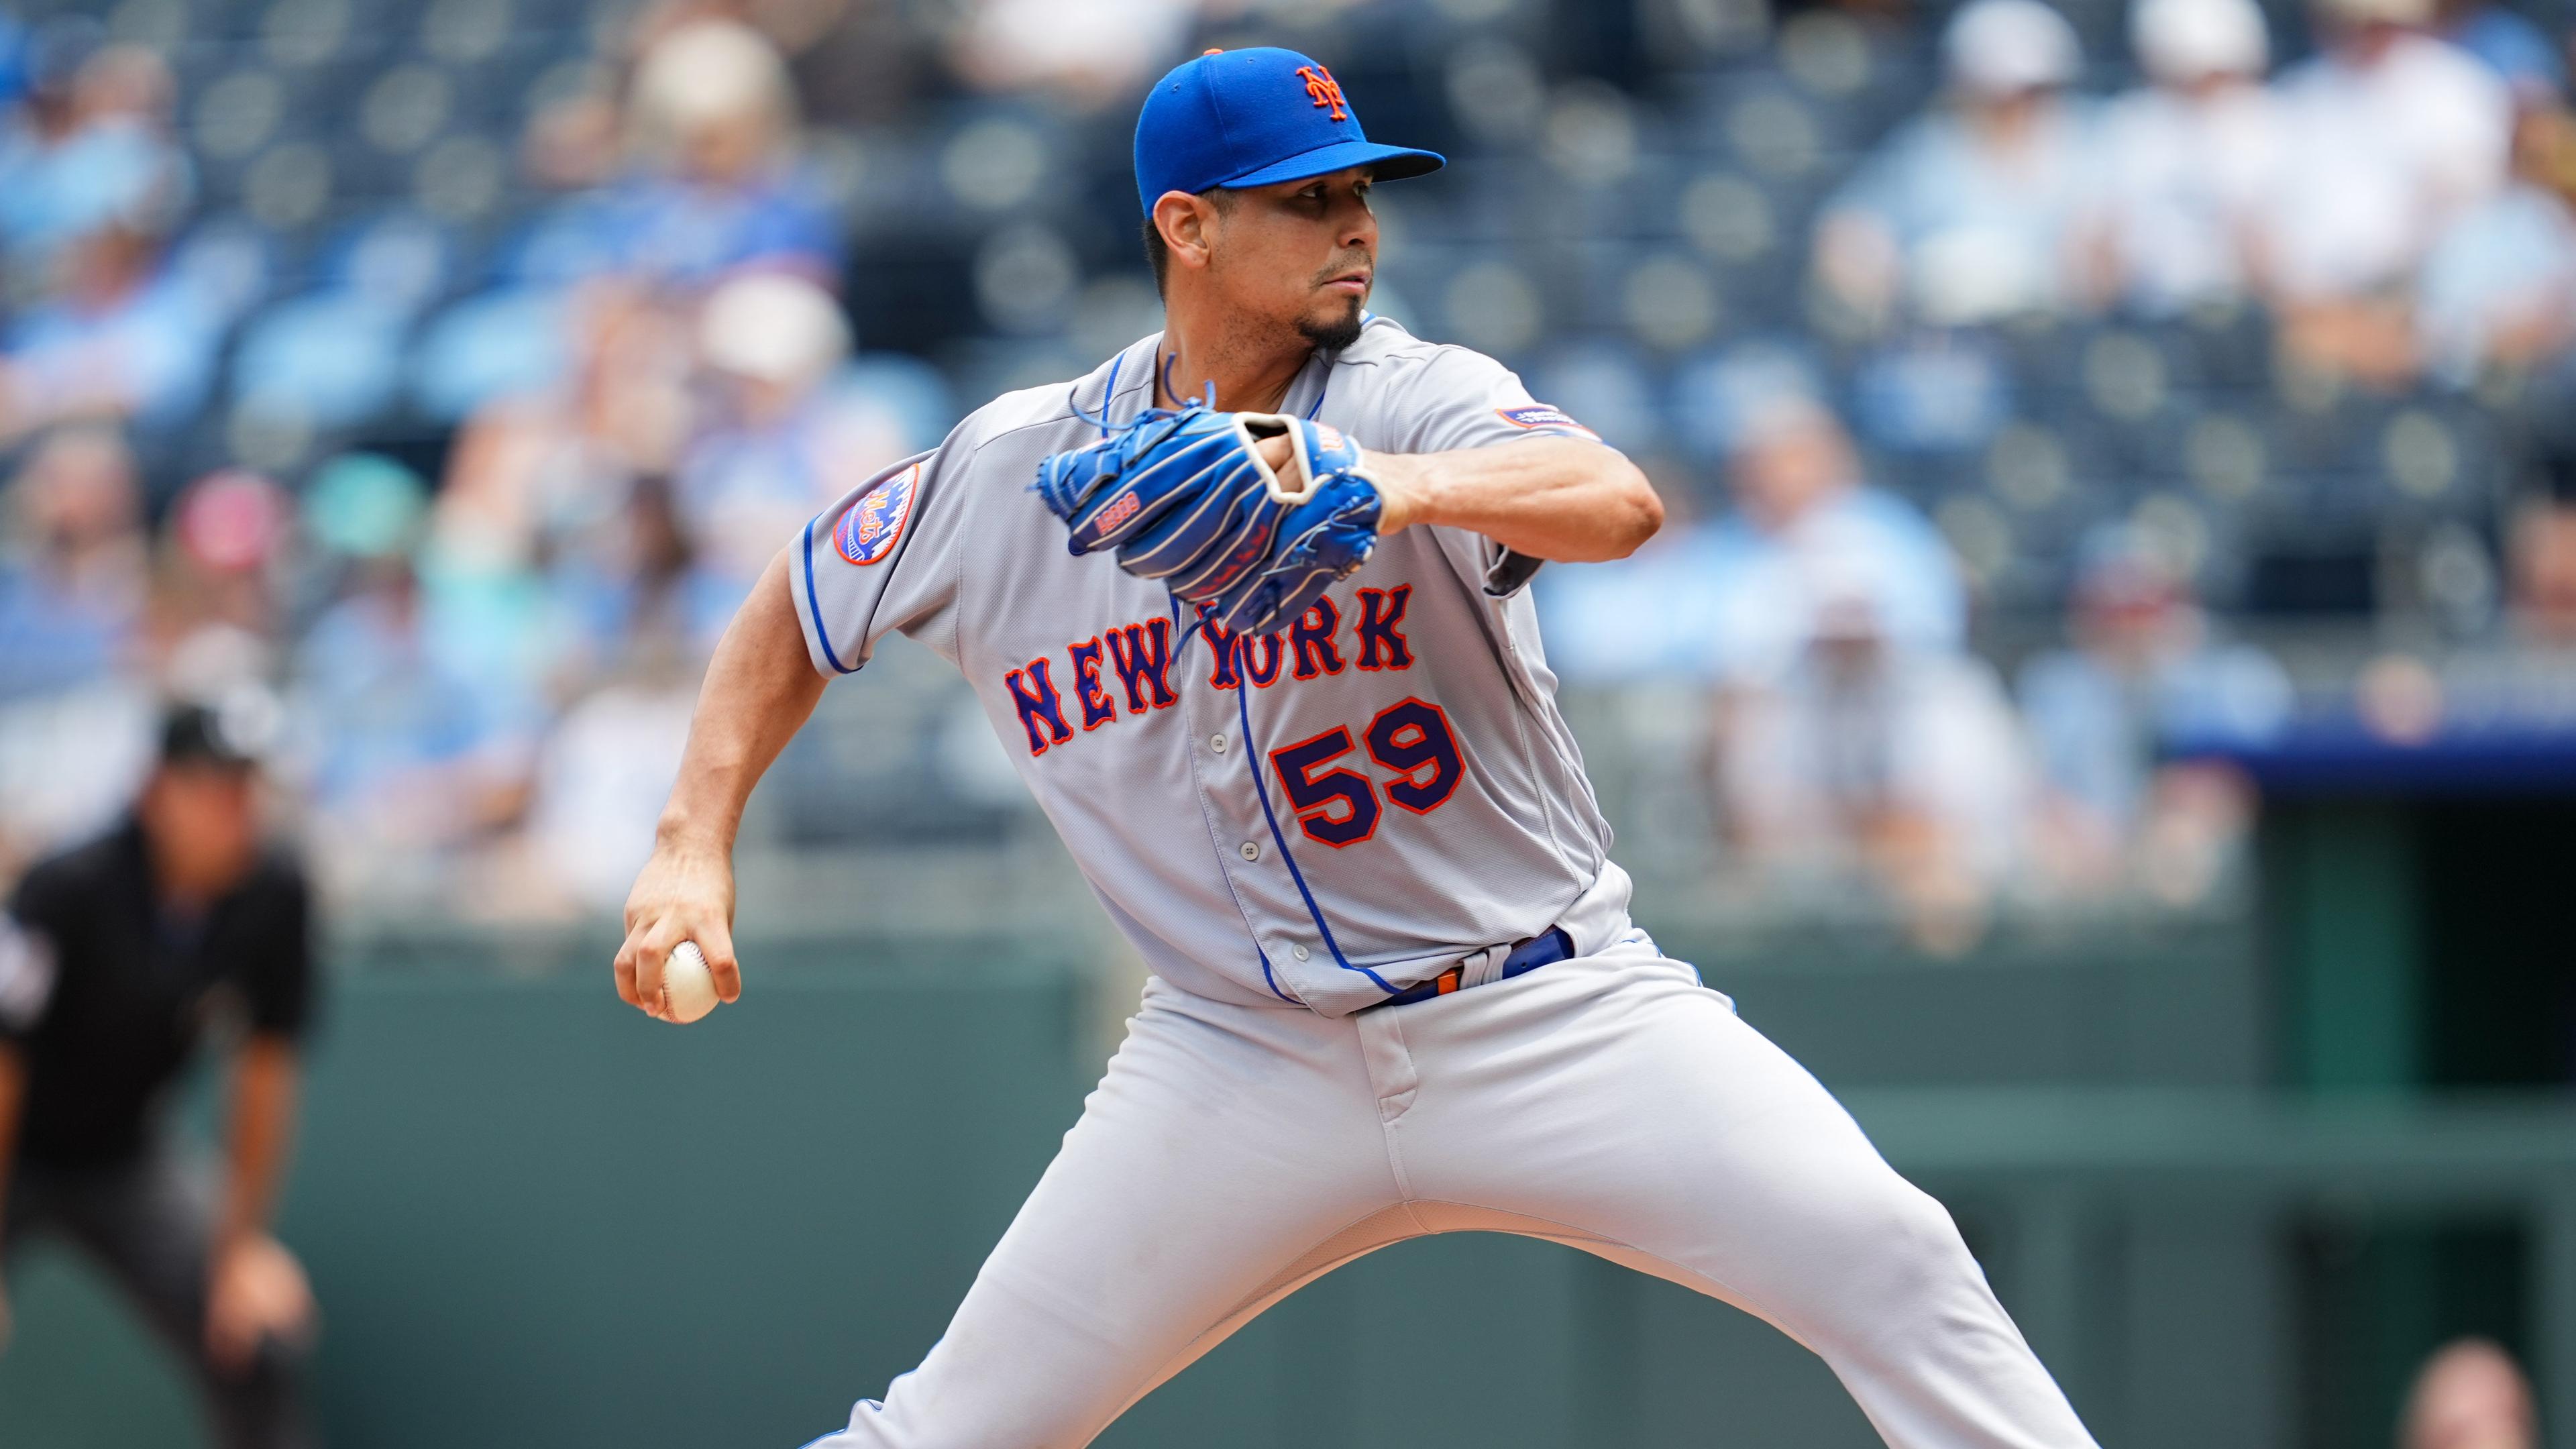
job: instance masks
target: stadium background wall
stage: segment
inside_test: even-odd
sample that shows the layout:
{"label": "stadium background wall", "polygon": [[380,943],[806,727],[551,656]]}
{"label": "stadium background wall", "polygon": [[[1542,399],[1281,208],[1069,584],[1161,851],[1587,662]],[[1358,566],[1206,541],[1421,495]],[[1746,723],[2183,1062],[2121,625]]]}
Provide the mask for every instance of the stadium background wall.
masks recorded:
{"label": "stadium background wall", "polygon": [[[799,1443],[919,1356],[1073,1116],[1099,1057],[1085,966],[1002,944],[773,945],[753,1001],[683,1033],[608,1008],[583,948],[534,973],[461,939],[366,948],[343,960],[287,1225],[331,1310],[319,1386],[333,1444],[360,1447]],[[2545,1391],[2565,1380],[2569,1183],[2576,1183],[2576,1111],[2540,1100],[2277,1092],[2253,930],[2219,925],[2003,941],[1951,963],[1824,937],[1756,959],[1700,952],[1746,1013],[1841,1090],[1887,1152],[1952,1204],[2003,1295],[2110,1445],[2360,1445],[2385,1434],[2379,1363],[2475,1327],[2534,1352]],[[1155,1396],[1101,1441],[1107,1446],[1547,1446],[1688,1444],[1728,1422],[1733,1443],[1862,1449],[1874,1439],[1815,1360],[1742,1314],[1551,1245],[1475,1235],[1390,1249],[1305,1291]],[[196,1443],[183,1386],[68,1257],[32,1256],[15,1281],[29,1335],[0,1366],[0,1442],[37,1449]],[[2365,1343],[2333,1331],[2363,1301],[2377,1329]]]}

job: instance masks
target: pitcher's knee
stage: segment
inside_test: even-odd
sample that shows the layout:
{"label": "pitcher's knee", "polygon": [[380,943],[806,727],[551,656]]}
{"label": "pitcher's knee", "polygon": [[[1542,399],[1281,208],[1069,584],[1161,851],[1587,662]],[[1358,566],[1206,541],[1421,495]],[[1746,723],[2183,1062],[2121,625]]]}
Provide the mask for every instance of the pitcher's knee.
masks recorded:
{"label": "pitcher's knee", "polygon": [[1944,1205],[1891,1172],[1862,1192],[1854,1194],[1829,1215],[1831,1241],[1819,1245],[1835,1276],[1835,1290],[1826,1295],[1818,1329],[1846,1343],[1918,1333],[1930,1319],[1946,1318],[1960,1306],[1960,1294],[1983,1298],[1982,1274]]}

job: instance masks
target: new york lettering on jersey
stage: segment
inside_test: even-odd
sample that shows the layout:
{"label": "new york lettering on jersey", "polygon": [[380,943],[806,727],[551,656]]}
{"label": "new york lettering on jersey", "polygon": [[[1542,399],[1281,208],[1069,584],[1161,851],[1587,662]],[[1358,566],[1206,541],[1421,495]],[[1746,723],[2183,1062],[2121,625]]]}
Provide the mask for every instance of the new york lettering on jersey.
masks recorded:
{"label": "new york lettering on jersey", "polygon": [[[1175,612],[1168,594],[1101,559],[1069,556],[1062,528],[1027,490],[1040,458],[1098,436],[1096,418],[1123,419],[1145,406],[1157,338],[1147,338],[1076,384],[1006,396],[969,418],[933,453],[875,478],[809,525],[790,583],[817,668],[851,672],[887,632],[902,630],[951,659],[974,687],[997,737],[1102,899],[1158,975],[1200,994],[1348,1013],[1444,969],[1464,955],[1564,924],[1586,950],[1624,921],[1627,889],[1555,700],[1527,593],[1489,598],[1482,584],[1496,551],[1484,539],[1434,527],[1404,530],[1285,629],[1245,640]],[[1283,409],[1316,417],[1383,451],[1426,452],[1583,430],[1530,396],[1508,370],[1472,352],[1422,342],[1376,317],[1349,350],[1311,362]],[[855,512],[864,519],[866,563],[831,542]]]}
{"label": "new york lettering on jersey", "polygon": [[[1084,731],[1179,704],[1172,683],[1175,630],[1171,617],[1155,617],[1114,626],[1007,671],[1003,679],[1033,757],[1073,738],[1067,710],[1075,711]],[[1401,629],[1413,586],[1400,583],[1391,589],[1358,587],[1358,610],[1345,628],[1345,610],[1328,594],[1288,628],[1243,640],[1239,661],[1234,634],[1208,619],[1198,619],[1198,631],[1209,643],[1202,653],[1208,688],[1232,691],[1247,674],[1255,688],[1338,675],[1348,668],[1370,671],[1410,669],[1415,657]]]}

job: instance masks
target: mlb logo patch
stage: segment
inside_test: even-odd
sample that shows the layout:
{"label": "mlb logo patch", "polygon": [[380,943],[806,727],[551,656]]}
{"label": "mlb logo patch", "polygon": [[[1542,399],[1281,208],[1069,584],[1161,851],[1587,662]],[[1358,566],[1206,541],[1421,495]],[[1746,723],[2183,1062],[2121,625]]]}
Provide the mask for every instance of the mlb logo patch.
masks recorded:
{"label": "mlb logo patch", "polygon": [[890,555],[901,536],[918,491],[920,469],[918,465],[882,483],[864,495],[844,513],[834,532],[835,548],[848,563],[862,566],[876,564]]}
{"label": "mlb logo patch", "polygon": [[1596,441],[1600,440],[1598,434],[1559,409],[1548,405],[1538,404],[1524,407],[1496,410],[1500,417],[1518,427],[1531,430],[1567,433]]}

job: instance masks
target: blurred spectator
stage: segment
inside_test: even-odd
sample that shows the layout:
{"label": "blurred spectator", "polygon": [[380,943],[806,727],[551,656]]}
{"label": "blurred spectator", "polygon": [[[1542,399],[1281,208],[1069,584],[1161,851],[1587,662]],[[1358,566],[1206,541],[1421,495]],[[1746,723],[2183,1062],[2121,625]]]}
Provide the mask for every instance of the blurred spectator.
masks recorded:
{"label": "blurred spectator", "polygon": [[519,164],[528,184],[554,200],[502,248],[494,285],[454,303],[428,325],[412,355],[410,384],[415,406],[438,423],[453,425],[496,398],[554,387],[575,367],[594,320],[580,295],[583,280],[615,273],[620,253],[608,183],[615,177],[620,155],[619,114],[612,100],[599,89],[585,89],[532,115],[521,141]]}
{"label": "blurred spectator", "polygon": [[645,276],[702,283],[729,269],[755,263],[800,268],[826,280],[838,276],[840,258],[839,223],[796,157],[796,100],[778,52],[760,32],[735,22],[708,20],[682,24],[654,42],[637,67],[630,100],[630,144],[645,170],[619,188],[604,211],[583,213],[609,229],[606,239],[624,269]]}
{"label": "blurred spectator", "polygon": [[138,430],[167,433],[191,420],[207,395],[221,333],[218,309],[165,265],[163,230],[169,219],[127,214],[85,235],[65,251],[64,281],[54,297],[17,318],[7,334],[5,359],[0,359],[0,441],[66,420],[123,419]]}
{"label": "blurred spectator", "polygon": [[2100,191],[2090,239],[2100,294],[2146,316],[2170,316],[2198,303],[2234,303],[2250,290],[2248,251],[2258,216],[2281,163],[2282,125],[2277,100],[2261,85],[2269,54],[2263,16],[2252,0],[2140,0],[2131,13],[2131,45],[2151,84],[2121,95],[2105,109],[2100,136]]}
{"label": "blurred spectator", "polygon": [[1716,673],[1719,649],[1710,626],[1724,581],[1710,564],[1712,528],[1692,520],[1692,480],[1667,476],[1652,474],[1667,508],[1665,528],[1632,556],[1612,566],[1543,570],[1533,590],[1550,650],[1550,666],[1563,680],[1586,685],[1665,679],[1703,679]]}
{"label": "blurred spectator", "polygon": [[1865,320],[1881,324],[1900,309],[1937,326],[1983,322],[2023,312],[2063,310],[2074,298],[2076,232],[2091,181],[2087,117],[2063,94],[2082,68],[2074,29],[2043,0],[1972,0],[1952,18],[1940,43],[1947,93],[1943,107],[1908,124],[1883,143],[1828,204],[1818,230],[1816,264],[1825,288]]}
{"label": "blurred spectator", "polygon": [[1595,681],[1667,674],[1758,682],[1778,677],[1796,663],[1816,627],[1820,577],[1864,576],[1879,624],[1904,649],[1952,651],[1964,644],[1967,599],[1954,557],[1936,528],[1910,502],[1865,483],[1854,445],[1834,416],[1794,384],[1775,380],[1734,398],[1721,386],[1700,403],[1726,415],[1727,474],[1736,506],[1727,517],[1685,529],[1676,518],[1659,539],[1622,564],[1545,573],[1539,591],[1555,661],[1568,678]]}
{"label": "blurred spectator", "polygon": [[2562,350],[2576,334],[2576,216],[2569,199],[2576,182],[2576,119],[2554,105],[2524,107],[2516,119],[2511,184],[2463,216],[2444,232],[2425,263],[2416,298],[2416,325],[2429,373],[2455,385],[2470,385],[2489,369],[2521,371]]}
{"label": "blurred spectator", "polygon": [[2514,518],[2511,534],[2512,621],[2518,639],[2529,648],[2565,654],[2576,651],[2576,499],[2560,498],[2555,500],[2535,499],[2524,504]]}
{"label": "blurred spectator", "polygon": [[102,827],[126,799],[148,760],[151,707],[136,658],[148,584],[135,462],[118,436],[102,429],[71,429],[50,434],[35,447],[9,488],[10,550],[0,565],[0,875],[31,856]]}
{"label": "blurred spectator", "polygon": [[280,590],[289,566],[295,503],[276,483],[257,473],[236,469],[211,474],[191,485],[174,504],[170,525],[171,545],[157,588],[155,632],[164,685],[184,697],[217,699],[245,685],[273,685],[281,661],[276,647],[286,624]]}
{"label": "blurred spectator", "polygon": [[674,485],[680,516],[703,549],[703,566],[734,585],[737,600],[781,547],[809,517],[872,473],[912,452],[903,424],[838,382],[852,343],[847,325],[828,293],[793,274],[757,274],[728,281],[707,299],[698,328],[698,350],[713,383],[714,406],[708,429],[683,459]]}
{"label": "blurred spectator", "polygon": [[670,474],[697,428],[697,404],[691,390],[691,342],[682,318],[647,292],[611,283],[583,287],[568,317],[574,366],[565,378],[535,390],[503,394],[479,408],[459,436],[440,495],[440,508],[526,556],[554,562],[621,548],[617,519],[638,478]]}
{"label": "blurred spectator", "polygon": [[2571,446],[2565,438],[2542,439],[2543,468],[2562,491],[2547,488],[2522,498],[2509,514],[2505,540],[2508,598],[2498,630],[2482,640],[2457,645],[2430,661],[2403,654],[2385,655],[2366,670],[2355,695],[2362,721],[2384,737],[2419,742],[2453,728],[2465,734],[2496,727],[2518,732],[2556,733],[2576,730],[2576,489],[2567,488]]}
{"label": "blurred spectator", "polygon": [[560,896],[561,904],[595,917],[616,917],[652,846],[660,809],[677,774],[698,694],[700,645],[661,622],[644,620],[624,636],[624,654],[605,683],[566,711],[538,759],[527,841],[535,870],[520,892],[524,898],[536,884]]}
{"label": "blurred spectator", "polygon": [[899,125],[916,116],[926,94],[946,82],[934,60],[936,39],[905,6],[877,0],[769,0],[750,7],[750,17],[786,55],[809,119],[819,126],[846,127]]}
{"label": "blurred spectator", "polygon": [[[298,1089],[299,1047],[315,993],[310,895],[300,866],[263,843],[257,736],[274,714],[183,706],[166,720],[158,762],[124,823],[97,841],[39,863],[16,887],[0,920],[0,1254],[48,1230],[72,1239],[107,1270],[201,1384],[222,1449],[302,1449],[314,1442],[298,1388],[316,1317],[303,1268],[269,1232],[286,1174]],[[216,1026],[233,1036],[228,1155],[220,1174],[165,1124],[172,1087]],[[0,1336],[7,1331],[6,1285],[0,1285]]]}
{"label": "blurred spectator", "polygon": [[2454,1342],[2433,1355],[2419,1372],[2404,1408],[2397,1438],[2398,1449],[2540,1449],[2539,1429],[2531,1389],[2518,1364],[2500,1347],[2490,1340],[2472,1338]]}
{"label": "blurred spectator", "polygon": [[567,654],[559,663],[558,684],[584,684],[608,674],[640,640],[667,641],[687,657],[705,659],[742,601],[739,583],[698,566],[697,552],[676,511],[667,486],[655,479],[637,482],[615,528],[618,544],[567,556],[558,563],[549,582],[554,604],[567,631]]}
{"label": "blurred spectator", "polygon": [[168,226],[184,209],[191,189],[191,168],[168,134],[174,87],[166,65],[153,52],[134,46],[111,46],[86,56],[74,67],[68,54],[50,58],[59,73],[42,75],[14,123],[0,134],[0,243],[20,281],[43,283],[52,275],[58,254],[67,244],[119,224],[150,230]]}
{"label": "blurred spectator", "polygon": [[1132,98],[1143,84],[1175,61],[1188,37],[1196,6],[1189,0],[972,0],[953,55],[957,71],[971,84],[986,91],[1048,90],[1085,110]]}
{"label": "blurred spectator", "polygon": [[425,510],[416,479],[381,460],[345,459],[318,475],[307,497],[307,530],[346,573],[339,597],[318,619],[298,649],[292,705],[306,792],[323,849],[316,856],[333,890],[397,907],[434,901],[454,858],[519,812],[531,748],[526,702],[501,682],[458,671],[435,650],[413,555],[422,538]]}
{"label": "blurred spectator", "polygon": [[2416,269],[2444,228],[2502,186],[2512,137],[2508,89],[2491,72],[2457,48],[2422,33],[2432,18],[2430,0],[2318,0],[2322,53],[2285,74],[2279,86],[2289,140],[2262,234],[2269,291],[2284,313],[2285,341],[2311,365],[2387,387],[2405,382],[2415,368],[2413,308],[2408,294]]}
{"label": "blurred spectator", "polygon": [[10,487],[10,554],[0,570],[0,696],[20,696],[85,682],[112,671],[133,643],[146,593],[146,555],[142,533],[140,484],[133,455],[112,430],[72,427],[49,434],[34,447]]}
{"label": "blurred spectator", "polygon": [[[462,507],[443,494],[433,504],[426,540],[413,558],[421,594],[419,628],[422,645],[442,675],[474,681],[487,720],[533,729],[542,713],[544,695],[564,643],[552,619],[535,539],[478,509]],[[361,455],[343,460],[346,465],[382,468],[399,466],[380,458]],[[408,484],[418,483],[403,469]]]}
{"label": "blurred spectator", "polygon": [[1919,945],[1944,952],[1964,949],[1980,935],[1989,903],[2023,864],[2033,794],[2029,763],[2009,702],[1990,667],[1964,652],[1908,647],[1893,637],[1880,616],[1877,592],[1861,569],[1847,567],[1819,580],[1813,636],[1796,665],[1773,683],[1728,689],[1718,702],[1716,753],[1719,812],[1730,837],[1765,875],[1793,886],[1803,882],[1825,900],[1855,876],[1874,882],[1903,913]]}
{"label": "blurred spectator", "polygon": [[1747,417],[1735,441],[1728,472],[1737,512],[1709,529],[1698,561],[1715,586],[1707,620],[1718,675],[1755,679],[1788,668],[1817,630],[1825,580],[1854,580],[1867,594],[1873,626],[1899,651],[1950,652],[1964,646],[1967,599],[1954,559],[1937,529],[1910,502],[1864,483],[1860,461],[1839,421],[1811,399],[1786,395],[1761,404]]}
{"label": "blurred spectator", "polygon": [[2076,573],[2072,649],[2043,653],[2024,665],[2019,682],[2020,700],[2047,786],[2048,866],[2061,882],[2082,891],[2142,884],[2167,901],[2190,903],[2205,896],[2250,822],[2252,803],[2239,783],[2211,766],[2162,761],[2169,746],[2224,747],[2261,743],[2287,725],[2295,700],[2290,680],[2277,661],[2248,645],[2217,643],[2183,573],[2138,527],[2115,524],[2087,539]]}

